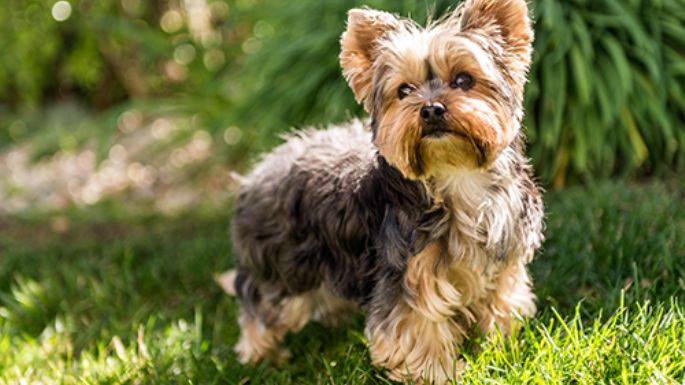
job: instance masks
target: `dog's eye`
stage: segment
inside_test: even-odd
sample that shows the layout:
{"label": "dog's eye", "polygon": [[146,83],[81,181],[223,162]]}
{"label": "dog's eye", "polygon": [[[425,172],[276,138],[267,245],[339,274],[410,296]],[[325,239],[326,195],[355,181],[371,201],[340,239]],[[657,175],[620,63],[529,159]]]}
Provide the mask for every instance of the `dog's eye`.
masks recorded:
{"label": "dog's eye", "polygon": [[451,87],[456,89],[457,88],[466,91],[470,90],[475,84],[475,79],[469,74],[465,72],[460,72],[462,73],[457,74],[454,80],[450,84]]}
{"label": "dog's eye", "polygon": [[398,97],[401,101],[403,99],[414,91],[414,87],[406,83],[404,83],[399,86],[398,91]]}

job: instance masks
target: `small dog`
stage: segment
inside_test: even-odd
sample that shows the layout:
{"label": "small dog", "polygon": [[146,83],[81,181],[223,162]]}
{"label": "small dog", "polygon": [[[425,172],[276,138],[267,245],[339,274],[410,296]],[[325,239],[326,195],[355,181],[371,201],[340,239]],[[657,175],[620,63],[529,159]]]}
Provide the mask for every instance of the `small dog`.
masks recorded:
{"label": "small dog", "polygon": [[459,348],[468,337],[497,330],[506,335],[516,326],[518,318],[534,316],[535,307],[527,265],[542,242],[543,204],[524,151],[521,129],[523,92],[531,59],[533,33],[525,0],[467,0],[450,14],[423,27],[388,13],[365,8],[350,10],[346,33],[342,34],[340,60],[344,75],[356,97],[371,116],[369,131],[358,121],[325,130],[307,130],[293,135],[266,156],[244,180],[236,203],[232,229],[237,269],[220,278],[225,288],[236,294],[241,306],[239,320],[241,335],[235,349],[241,362],[252,363],[262,359],[278,360],[285,355],[278,345],[288,331],[298,331],[311,319],[333,324],[360,306],[366,313],[365,332],[373,364],[386,368],[392,380],[441,383],[457,377],[463,364],[459,359]]}

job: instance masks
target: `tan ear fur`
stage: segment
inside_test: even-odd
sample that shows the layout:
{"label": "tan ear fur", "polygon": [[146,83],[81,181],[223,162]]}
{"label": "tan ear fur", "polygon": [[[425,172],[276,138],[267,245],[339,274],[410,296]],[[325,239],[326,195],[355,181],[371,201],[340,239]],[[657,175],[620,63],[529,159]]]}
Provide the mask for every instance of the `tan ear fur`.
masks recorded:
{"label": "tan ear fur", "polygon": [[349,10],[348,15],[347,29],[341,37],[341,48],[340,61],[344,76],[354,93],[357,102],[362,102],[369,94],[371,89],[372,75],[371,68],[378,54],[378,41],[386,32],[398,29],[401,23],[399,19],[390,13],[363,8]]}
{"label": "tan ear fur", "polygon": [[465,31],[475,29],[481,29],[491,35],[497,35],[503,39],[506,45],[504,48],[512,54],[526,66],[530,64],[533,36],[534,36],[526,0],[467,0],[461,8],[461,29]]}

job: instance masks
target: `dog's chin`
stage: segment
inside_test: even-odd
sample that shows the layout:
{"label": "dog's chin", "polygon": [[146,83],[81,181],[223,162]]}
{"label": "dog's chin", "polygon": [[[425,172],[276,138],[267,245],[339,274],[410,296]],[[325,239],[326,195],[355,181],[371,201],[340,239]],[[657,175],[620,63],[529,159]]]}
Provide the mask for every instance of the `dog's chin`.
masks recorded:
{"label": "dog's chin", "polygon": [[419,143],[418,156],[418,161],[423,172],[423,177],[431,177],[450,174],[450,173],[462,171],[472,171],[482,169],[486,166],[483,161],[483,156],[468,137],[457,133],[445,130],[440,130],[423,136]]}

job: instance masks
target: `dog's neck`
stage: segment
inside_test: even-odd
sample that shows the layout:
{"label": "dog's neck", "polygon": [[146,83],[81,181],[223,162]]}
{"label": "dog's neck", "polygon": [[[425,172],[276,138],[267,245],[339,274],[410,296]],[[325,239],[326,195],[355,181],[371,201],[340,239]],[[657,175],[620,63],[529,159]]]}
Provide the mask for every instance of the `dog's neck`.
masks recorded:
{"label": "dog's neck", "polygon": [[447,202],[455,201],[470,207],[479,207],[486,202],[493,194],[502,193],[516,180],[515,170],[519,168],[516,163],[522,161],[513,146],[505,149],[493,163],[486,169],[474,169],[454,168],[448,169],[434,176],[427,181],[426,186],[435,200]]}
{"label": "dog's neck", "polygon": [[509,242],[517,222],[516,218],[523,209],[521,205],[521,195],[516,183],[517,179],[516,170],[520,170],[519,162],[523,161],[515,147],[509,147],[503,151],[495,162],[486,170],[456,170],[437,176],[430,181],[429,188],[437,204],[441,204],[450,212],[453,224],[450,228],[449,241],[450,254],[457,258],[464,256],[465,248],[468,244],[481,245],[492,258],[506,258],[501,254],[507,252]]}

